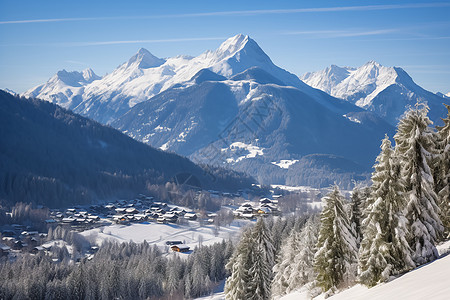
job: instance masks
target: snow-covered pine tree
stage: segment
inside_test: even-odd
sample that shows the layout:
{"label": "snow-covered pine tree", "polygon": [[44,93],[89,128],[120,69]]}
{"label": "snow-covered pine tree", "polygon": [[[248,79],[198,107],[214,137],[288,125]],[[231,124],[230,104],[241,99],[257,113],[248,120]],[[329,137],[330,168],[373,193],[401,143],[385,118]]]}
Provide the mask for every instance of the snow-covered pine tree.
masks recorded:
{"label": "snow-covered pine tree", "polygon": [[395,154],[398,159],[401,166],[401,174],[405,182],[406,197],[407,199],[406,214],[409,224],[409,231],[411,235],[409,243],[413,253],[412,257],[417,266],[436,259],[438,255],[435,245],[443,231],[442,223],[439,216],[440,212],[437,203],[437,196],[434,190],[434,182],[431,170],[429,165],[435,151],[434,146],[433,132],[429,126],[432,123],[427,116],[428,110],[428,106],[424,104],[417,104],[415,109],[409,109],[404,115],[400,121],[398,126],[398,130],[394,137],[396,143]]}
{"label": "snow-covered pine tree", "polygon": [[351,206],[349,219],[352,231],[354,235],[356,240],[357,248],[359,248],[360,243],[362,239],[361,222],[362,216],[361,210],[362,208],[362,198],[363,196],[358,185],[355,184],[355,186],[353,189],[351,199]]}
{"label": "snow-covered pine tree", "polygon": [[272,282],[272,295],[277,296],[287,294],[314,280],[315,274],[313,266],[314,262],[315,247],[317,242],[318,220],[315,216],[311,216],[307,221],[301,231],[299,232],[294,228],[281,247],[277,263],[274,267],[274,278]]}
{"label": "snow-covered pine tree", "polygon": [[446,118],[441,120],[445,121],[443,126],[438,126],[437,139],[437,148],[439,152],[437,160],[437,165],[435,177],[436,191],[438,195],[438,202],[441,212],[440,216],[444,227],[444,237],[450,237],[450,105],[443,104],[448,108],[448,114]]}
{"label": "snow-covered pine tree", "polygon": [[266,226],[264,220],[260,216],[252,230],[253,249],[252,264],[250,271],[251,278],[249,283],[250,293],[248,299],[259,299],[263,300],[270,299],[271,293],[271,285],[273,276],[272,271],[274,264],[274,246],[273,246],[271,233]]}
{"label": "snow-covered pine tree", "polygon": [[248,284],[250,280],[251,276],[249,272],[252,263],[251,259],[253,254],[253,242],[251,229],[246,229],[243,233],[239,243],[236,248],[226,266],[226,269],[229,270],[230,274],[225,283],[225,298],[228,300],[232,300],[247,299],[249,292]]}
{"label": "snow-covered pine tree", "polygon": [[372,192],[369,198],[370,205],[367,208],[366,217],[363,221],[364,233],[359,252],[360,281],[368,286],[373,286],[380,282],[386,281],[391,275],[395,275],[410,270],[415,266],[411,256],[411,250],[408,244],[407,235],[408,237],[407,221],[403,213],[406,203],[404,196],[404,184],[400,174],[400,166],[394,159],[394,152],[387,134],[381,143],[381,152],[376,160],[375,171],[372,176]]}
{"label": "snow-covered pine tree", "polygon": [[357,255],[356,242],[351,230],[348,218],[344,208],[343,198],[339,191],[339,189],[336,185],[332,191],[322,199],[323,207],[320,219],[321,221],[317,245],[317,251],[314,258],[314,268],[317,273],[316,279],[319,287],[325,292],[343,287],[348,286],[355,276],[355,266]]}
{"label": "snow-covered pine tree", "polygon": [[299,250],[295,256],[293,263],[293,275],[290,280],[289,284],[292,290],[300,287],[315,279],[314,262],[314,258],[316,251],[317,238],[317,234],[319,227],[318,220],[317,216],[311,216],[308,220],[305,225],[302,229],[299,236]]}
{"label": "snow-covered pine tree", "polygon": [[287,239],[285,239],[281,246],[277,260],[277,263],[275,264],[273,269],[274,273],[274,277],[272,283],[272,295],[276,296],[280,296],[291,292],[293,287],[290,285],[293,279],[292,275],[293,271],[293,263],[297,254],[301,250],[299,249],[300,243],[300,233],[293,229]]}

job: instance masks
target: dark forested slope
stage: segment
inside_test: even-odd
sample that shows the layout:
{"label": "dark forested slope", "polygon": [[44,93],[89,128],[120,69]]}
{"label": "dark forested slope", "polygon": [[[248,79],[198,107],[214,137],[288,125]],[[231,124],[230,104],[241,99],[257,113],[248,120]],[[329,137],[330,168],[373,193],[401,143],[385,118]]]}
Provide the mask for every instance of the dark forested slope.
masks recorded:
{"label": "dark forested slope", "polygon": [[161,151],[136,141],[116,130],[80,116],[53,104],[35,99],[18,98],[0,90],[0,199],[8,203],[22,201],[54,206],[60,206],[113,197],[119,197],[145,191],[147,184],[162,184],[173,179],[178,174],[192,174],[203,187],[230,190],[241,188],[250,185],[252,180],[237,173],[218,169],[211,169],[207,172],[186,158],[174,154]]}

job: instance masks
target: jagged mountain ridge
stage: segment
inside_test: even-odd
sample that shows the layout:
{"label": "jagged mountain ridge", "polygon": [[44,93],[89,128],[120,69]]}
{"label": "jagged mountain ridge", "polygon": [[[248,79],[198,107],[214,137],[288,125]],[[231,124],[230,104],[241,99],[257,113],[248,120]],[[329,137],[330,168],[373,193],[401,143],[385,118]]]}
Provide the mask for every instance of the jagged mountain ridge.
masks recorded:
{"label": "jagged mountain ridge", "polygon": [[81,72],[75,71],[67,72],[69,71],[63,70],[59,71],[44,84],[40,85],[25,92],[22,96],[33,98],[37,98],[57,104],[64,108],[74,110],[83,100],[84,90],[86,86],[95,81],[102,78],[96,75],[92,69],[88,68]]}
{"label": "jagged mountain ridge", "polygon": [[400,117],[409,106],[414,106],[417,101],[426,102],[430,108],[429,116],[435,123],[439,123],[442,115],[445,115],[445,108],[441,103],[449,103],[440,97],[418,86],[404,70],[398,67],[385,67],[374,61],[370,61],[359,68],[347,67],[340,67],[333,65],[321,71],[306,73],[300,77],[303,81],[313,87],[324,91],[335,97],[344,99],[358,106],[375,113],[390,123],[396,125]]}

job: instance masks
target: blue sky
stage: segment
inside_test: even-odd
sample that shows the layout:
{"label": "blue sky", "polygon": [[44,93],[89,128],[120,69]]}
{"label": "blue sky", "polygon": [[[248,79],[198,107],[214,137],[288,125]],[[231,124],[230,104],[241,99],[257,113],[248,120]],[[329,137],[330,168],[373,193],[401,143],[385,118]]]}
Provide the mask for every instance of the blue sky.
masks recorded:
{"label": "blue sky", "polygon": [[372,59],[386,66],[399,66],[405,69],[419,85],[433,92],[450,92],[450,1],[429,2],[425,1],[255,1],[120,1],[0,0],[0,88],[7,88],[21,92],[44,82],[60,69],[81,70],[90,67],[100,76],[108,73],[135,53],[142,46],[160,58],[184,54],[196,56],[208,49],[214,50],[227,38],[239,33],[247,34],[254,39],[276,64],[298,75],[325,68],[331,64],[342,66],[359,66]]}

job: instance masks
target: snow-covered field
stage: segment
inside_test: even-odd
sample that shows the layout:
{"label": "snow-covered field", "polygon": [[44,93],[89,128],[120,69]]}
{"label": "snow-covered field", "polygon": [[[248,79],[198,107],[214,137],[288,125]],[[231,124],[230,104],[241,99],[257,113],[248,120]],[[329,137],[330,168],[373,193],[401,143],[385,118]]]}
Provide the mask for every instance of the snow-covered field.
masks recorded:
{"label": "snow-covered field", "polygon": [[252,221],[242,220],[235,220],[228,226],[222,226],[216,230],[215,225],[206,225],[200,226],[199,222],[189,221],[189,225],[165,224],[159,224],[155,222],[149,222],[126,225],[122,225],[116,224],[89,230],[82,232],[81,234],[97,244],[100,245],[107,240],[122,242],[132,241],[138,243],[145,241],[151,244],[155,244],[162,247],[166,247],[165,241],[178,240],[183,242],[192,249],[200,243],[203,245],[209,245],[220,242],[224,239],[233,238],[239,234],[241,227],[248,225]]}

